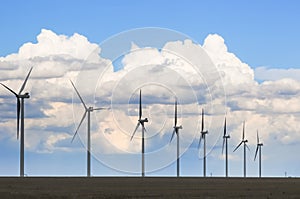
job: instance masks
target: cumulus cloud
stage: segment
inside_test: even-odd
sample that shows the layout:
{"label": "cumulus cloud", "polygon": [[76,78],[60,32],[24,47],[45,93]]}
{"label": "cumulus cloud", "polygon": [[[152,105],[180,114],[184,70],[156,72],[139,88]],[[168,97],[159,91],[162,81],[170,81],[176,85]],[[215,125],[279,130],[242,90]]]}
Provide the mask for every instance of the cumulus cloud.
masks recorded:
{"label": "cumulus cloud", "polygon": [[18,53],[9,55],[0,60],[14,61],[23,60],[28,60],[33,59],[38,57],[41,58],[50,58],[55,55],[64,55],[78,59],[85,60],[89,58],[96,58],[95,61],[97,60],[100,50],[97,44],[93,44],[88,41],[86,37],[83,36],[76,33],[72,36],[68,37],[64,35],[58,35],[50,30],[42,29],[40,34],[37,37],[37,43],[35,44],[31,43],[27,43],[21,46]]}
{"label": "cumulus cloud", "polygon": [[278,68],[259,67],[258,67],[254,69],[255,75],[255,79],[259,81],[274,81],[287,78],[297,80],[299,81],[300,74],[300,70],[295,68],[284,69]]}
{"label": "cumulus cloud", "polygon": [[238,57],[232,53],[228,52],[228,50],[224,40],[222,37],[216,34],[208,35],[204,42],[203,47],[207,52],[222,75],[225,86],[229,85],[231,90],[233,86],[238,87],[245,85],[250,87],[254,82],[254,71],[247,64],[242,62]]}
{"label": "cumulus cloud", "polygon": [[[85,37],[76,33],[72,36],[59,35],[49,30],[42,30],[37,39],[37,43],[27,43],[20,47],[19,52],[0,58],[0,81],[18,91],[30,66],[35,66],[25,90],[31,92],[31,99],[25,101],[31,109],[31,115],[38,114],[43,116],[26,120],[26,129],[32,137],[27,140],[26,146],[28,150],[44,152],[52,152],[56,150],[69,150],[72,145],[66,143],[72,136],[74,131],[82,116],[84,109],[69,81],[73,80],[87,106],[102,107],[111,107],[110,111],[92,112],[92,132],[93,144],[95,153],[137,153],[140,149],[141,142],[138,136],[134,141],[130,142],[130,138],[138,118],[138,91],[142,87],[143,97],[143,117],[149,117],[149,122],[146,126],[148,133],[147,147],[154,154],[157,149],[166,150],[165,154],[169,153],[171,149],[165,149],[168,145],[173,126],[175,96],[179,99],[180,109],[180,122],[183,126],[182,135],[182,148],[196,145],[193,140],[199,137],[201,108],[205,107],[206,117],[205,123],[210,132],[211,140],[210,144],[211,149],[220,143],[220,138],[225,112],[227,112],[230,130],[234,142],[238,143],[241,132],[241,124],[245,119],[251,143],[255,144],[256,129],[260,130],[265,141],[271,143],[275,140],[284,144],[291,144],[299,137],[297,133],[300,107],[297,102],[300,98],[300,83],[294,74],[298,71],[291,69],[282,75],[280,70],[261,68],[254,70],[247,64],[242,62],[235,54],[229,52],[224,40],[221,36],[214,34],[208,35],[202,46],[189,40],[167,42],[162,49],[151,47],[142,48],[133,43],[128,53],[122,56],[122,68],[114,72],[113,60],[104,59],[100,56],[101,48],[98,44],[93,44]],[[15,103],[9,103],[5,108],[8,113],[0,115],[0,130],[7,136],[15,140]],[[0,102],[1,108],[11,100],[16,100],[4,88],[0,88],[1,96]],[[84,144],[86,135],[86,120],[80,129],[79,136]],[[264,79],[263,83],[257,83],[257,79]]]}

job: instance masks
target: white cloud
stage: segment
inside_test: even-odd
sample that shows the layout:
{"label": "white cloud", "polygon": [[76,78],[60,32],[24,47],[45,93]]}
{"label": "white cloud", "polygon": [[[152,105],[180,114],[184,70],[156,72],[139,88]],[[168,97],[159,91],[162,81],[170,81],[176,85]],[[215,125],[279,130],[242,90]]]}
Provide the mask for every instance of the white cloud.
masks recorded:
{"label": "white cloud", "polygon": [[[70,149],[71,145],[63,143],[71,138],[75,127],[73,123],[73,112],[77,125],[81,118],[84,110],[69,81],[71,78],[88,106],[109,106],[112,102],[111,111],[92,112],[92,124],[93,146],[96,153],[138,153],[140,149],[140,138],[130,142],[130,137],[138,118],[138,89],[143,85],[143,117],[148,117],[150,121],[146,125],[150,138],[147,146],[151,148],[168,146],[173,127],[174,95],[178,97],[180,104],[180,122],[183,126],[182,134],[183,144],[187,146],[192,143],[194,138],[198,139],[200,124],[200,108],[204,107],[206,114],[206,126],[210,132],[210,140],[209,147],[213,148],[219,141],[224,118],[223,112],[227,111],[229,132],[232,136],[232,144],[238,143],[241,135],[241,122],[246,120],[247,135],[250,145],[255,145],[256,128],[260,130],[263,141],[271,144],[277,141],[286,144],[294,143],[300,136],[297,134],[300,108],[298,101],[300,100],[300,83],[294,75],[298,71],[290,70],[280,77],[280,70],[261,68],[256,69],[254,74],[253,69],[228,50],[223,38],[218,35],[208,35],[202,47],[188,40],[168,42],[160,51],[153,47],[141,48],[133,44],[130,52],[124,56],[122,63],[124,68],[114,73],[111,61],[104,59],[99,56],[101,49],[97,44],[90,43],[83,35],[75,34],[70,37],[59,35],[49,30],[42,30],[36,44],[30,43],[24,44],[17,53],[0,58],[0,78],[2,82],[14,89],[18,90],[21,85],[30,66],[34,64],[34,68],[25,90],[31,92],[31,98],[25,102],[35,110],[29,110],[35,113],[42,113],[43,117],[26,119],[26,129],[32,135],[32,139],[28,139],[26,145],[29,150],[47,152]],[[1,113],[0,131],[15,140],[15,118],[8,118]],[[1,96],[6,97],[0,100],[1,104],[14,99],[4,88],[0,88]],[[79,132],[81,138],[85,143],[86,127],[84,123]],[[12,102],[10,115],[15,115],[15,106]],[[269,80],[259,84],[254,79]],[[274,73],[269,79],[262,74]],[[225,102],[224,88],[227,94]],[[74,106],[71,99],[73,94]],[[39,131],[46,132],[39,135]],[[282,79],[283,76],[291,79]]]}
{"label": "white cloud", "polygon": [[247,84],[247,86],[253,86],[248,84],[254,84],[254,71],[245,63],[244,63],[232,53],[228,52],[227,47],[225,44],[224,39],[220,36],[216,34],[212,35],[208,35],[204,42],[203,47],[207,52],[218,69],[222,75],[225,86],[234,87],[239,87],[244,84]]}
{"label": "white cloud", "polygon": [[93,44],[88,41],[86,37],[83,36],[76,33],[72,36],[68,37],[64,35],[58,35],[50,30],[42,29],[41,33],[37,37],[37,43],[35,44],[31,43],[27,43],[20,47],[18,54],[12,54],[0,59],[1,60],[14,61],[12,62],[23,60],[29,60],[38,57],[44,58],[49,57],[56,55],[64,55],[78,59],[85,60],[88,58],[96,58],[97,61],[100,50],[97,44]]}
{"label": "white cloud", "polygon": [[256,80],[265,81],[274,81],[282,79],[288,78],[300,81],[300,70],[296,68],[283,69],[279,68],[258,67],[254,69],[254,71],[255,73],[255,78]]}
{"label": "white cloud", "polygon": [[[290,79],[279,79],[281,80],[271,81],[266,81],[261,84],[260,88],[268,98],[269,96],[267,95],[274,95],[269,97],[272,97],[275,95],[278,96],[283,96],[284,98],[288,98],[293,96],[297,96],[299,94],[300,90],[300,82],[296,80]],[[261,94],[263,95],[262,91]]]}

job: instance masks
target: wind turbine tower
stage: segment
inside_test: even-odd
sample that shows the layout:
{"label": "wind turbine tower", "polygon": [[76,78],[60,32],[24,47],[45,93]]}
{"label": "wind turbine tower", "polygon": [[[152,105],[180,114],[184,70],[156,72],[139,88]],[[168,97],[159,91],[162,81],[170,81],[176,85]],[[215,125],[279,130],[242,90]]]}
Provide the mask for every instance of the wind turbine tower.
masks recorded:
{"label": "wind turbine tower", "polygon": [[225,169],[226,177],[228,177],[228,139],[231,137],[227,134],[226,123],[226,118],[225,116],[224,129],[223,140],[222,151],[222,155],[224,150],[224,144],[225,146]]}
{"label": "wind turbine tower", "polygon": [[254,162],[257,156],[258,151],[259,153],[259,178],[261,178],[261,148],[263,145],[263,143],[260,143],[259,139],[258,130],[257,133],[257,146],[254,159]]}
{"label": "wind turbine tower", "polygon": [[27,92],[23,94],[22,93],[26,85],[28,79],[32,70],[32,67],[31,67],[22,85],[18,94],[8,87],[2,83],[0,83],[3,86],[12,93],[14,94],[17,99],[17,139],[19,139],[19,134],[20,116],[21,118],[21,125],[20,144],[20,177],[24,177],[24,99],[29,99],[30,97],[29,93]]}
{"label": "wind turbine tower", "polygon": [[181,124],[180,126],[177,126],[177,98],[175,101],[175,121],[174,125],[173,129],[174,128],[170,142],[171,142],[173,138],[175,133],[176,133],[177,137],[177,177],[179,177],[180,173],[180,159],[179,155],[180,157],[179,146],[179,129],[183,129],[182,128]]}
{"label": "wind turbine tower", "polygon": [[244,177],[246,177],[246,148],[248,148],[250,150],[246,143],[249,141],[245,139],[245,120],[243,123],[243,130],[242,139],[238,146],[235,148],[233,152],[235,152],[243,143],[244,147]]}
{"label": "wind turbine tower", "polygon": [[145,151],[144,140],[144,133],[146,130],[143,123],[148,122],[148,118],[142,119],[142,104],[141,91],[140,89],[140,93],[139,108],[139,117],[138,122],[134,131],[131,137],[131,141],[132,140],[137,130],[140,125],[142,126],[142,177],[146,176],[145,175],[145,160],[144,155]]}
{"label": "wind turbine tower", "polygon": [[73,142],[73,141],[77,134],[80,127],[84,120],[87,114],[87,177],[90,177],[91,175],[91,148],[90,123],[90,113],[94,111],[95,110],[100,110],[109,109],[107,108],[99,108],[87,107],[79,93],[72,81],[71,82],[71,83],[79,98],[85,109],[85,111],[81,120],[74,134],[71,142]]}
{"label": "wind turbine tower", "polygon": [[202,120],[201,133],[198,146],[198,149],[200,149],[201,143],[202,138],[203,140],[203,177],[206,177],[206,134],[208,134],[208,131],[204,131],[204,109],[202,109]]}

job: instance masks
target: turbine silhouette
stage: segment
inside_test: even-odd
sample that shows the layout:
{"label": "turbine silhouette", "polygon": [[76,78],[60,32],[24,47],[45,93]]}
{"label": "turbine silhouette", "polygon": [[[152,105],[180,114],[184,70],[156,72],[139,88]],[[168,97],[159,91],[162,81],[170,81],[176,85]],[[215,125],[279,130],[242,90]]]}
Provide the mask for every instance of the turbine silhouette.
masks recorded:
{"label": "turbine silhouette", "polygon": [[246,143],[249,141],[247,140],[245,140],[245,120],[243,123],[243,128],[242,139],[238,146],[235,148],[233,152],[235,152],[243,143],[244,145],[244,177],[246,177],[246,148],[248,148],[250,150]]}
{"label": "turbine silhouette", "polygon": [[147,132],[144,126],[144,123],[149,121],[147,118],[143,119],[142,118],[142,104],[141,91],[140,89],[140,93],[139,108],[139,117],[138,122],[134,131],[131,137],[131,141],[132,140],[137,130],[140,125],[142,126],[142,177],[146,176],[145,175],[145,165],[144,154],[145,150],[144,143],[144,132]]}
{"label": "turbine silhouette", "polygon": [[224,150],[224,144],[225,146],[225,174],[227,178],[228,176],[228,139],[231,137],[227,134],[226,123],[226,118],[225,116],[224,129],[223,140],[222,151],[222,155]]}
{"label": "turbine silhouette", "polygon": [[206,177],[206,134],[208,134],[208,131],[204,131],[204,109],[202,109],[202,121],[201,132],[200,132],[201,134],[199,140],[198,146],[198,150],[200,149],[202,138],[203,140],[203,177]]}
{"label": "turbine silhouette", "polygon": [[257,154],[259,151],[259,176],[261,179],[261,148],[263,145],[263,143],[260,143],[259,139],[258,130],[257,131],[257,146],[255,154],[254,161],[256,160]]}
{"label": "turbine silhouette", "polygon": [[0,83],[3,86],[12,93],[14,94],[17,100],[17,139],[19,139],[19,135],[20,119],[21,116],[21,126],[20,145],[20,177],[24,177],[24,99],[26,99],[30,98],[30,96],[28,92],[27,92],[23,94],[22,93],[26,85],[28,79],[30,75],[33,68],[31,67],[18,93],[15,92],[11,89],[2,83]]}
{"label": "turbine silhouette", "polygon": [[171,142],[173,138],[175,133],[176,133],[177,137],[177,177],[179,177],[180,173],[180,165],[179,154],[180,156],[179,149],[179,129],[183,129],[182,128],[181,124],[180,126],[177,126],[177,98],[175,101],[175,118],[174,125],[173,129],[174,128],[170,142]]}
{"label": "turbine silhouette", "polygon": [[80,127],[84,120],[87,114],[87,120],[87,177],[90,177],[91,175],[91,146],[90,129],[90,113],[94,111],[95,110],[99,110],[110,109],[108,108],[99,108],[87,107],[79,93],[72,81],[70,79],[70,81],[78,96],[85,109],[85,111],[81,120],[74,134],[71,142],[73,142],[73,141],[77,134]]}

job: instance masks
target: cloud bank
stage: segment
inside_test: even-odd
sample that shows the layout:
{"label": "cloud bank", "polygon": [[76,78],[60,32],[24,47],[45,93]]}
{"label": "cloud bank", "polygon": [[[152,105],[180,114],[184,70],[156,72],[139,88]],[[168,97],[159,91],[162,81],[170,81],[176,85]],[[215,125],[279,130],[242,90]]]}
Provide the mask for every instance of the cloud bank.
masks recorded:
{"label": "cloud bank", "polygon": [[[141,142],[138,135],[131,143],[130,138],[136,124],[138,115],[138,92],[141,88],[143,92],[143,117],[149,117],[149,122],[147,126],[147,145],[150,156],[160,150],[164,154],[169,154],[176,145],[168,143],[173,129],[174,102],[175,96],[179,99],[180,107],[180,121],[184,128],[182,136],[182,148],[186,150],[189,146],[194,147],[199,136],[201,107],[206,109],[206,126],[209,130],[211,138],[210,149],[221,144],[222,125],[226,113],[233,144],[240,141],[242,123],[245,119],[247,135],[250,145],[256,145],[256,130],[259,129],[260,136],[265,144],[274,145],[278,143],[287,145],[297,143],[300,137],[298,132],[300,116],[300,83],[297,69],[276,69],[261,67],[254,69],[242,61],[234,54],[229,52],[224,40],[219,34],[209,34],[202,45],[197,44],[189,40],[179,41],[168,41],[161,50],[153,47],[140,47],[133,42],[127,53],[121,55],[122,68],[114,70],[114,60],[101,57],[101,45],[89,42],[87,38],[76,33],[72,36],[58,35],[50,30],[43,29],[37,37],[37,43],[26,43],[22,45],[17,53],[8,55],[0,58],[0,81],[14,90],[18,91],[30,66],[35,66],[25,90],[30,92],[31,98],[26,101],[26,136],[31,138],[26,140],[26,150],[42,153],[53,153],[57,151],[70,151],[80,148],[79,142],[73,144],[69,143],[84,111],[83,107],[74,92],[69,80],[73,80],[88,106],[101,107],[111,107],[110,111],[98,111],[92,112],[92,133],[94,153],[99,155],[119,153],[134,154],[139,152]],[[5,114],[0,114],[0,123],[1,139],[9,138],[12,142],[16,142],[15,99],[4,88],[0,88],[0,107],[5,110]],[[86,123],[84,122],[79,132],[80,138],[84,145],[86,141]],[[167,158],[166,162],[173,160]]]}

